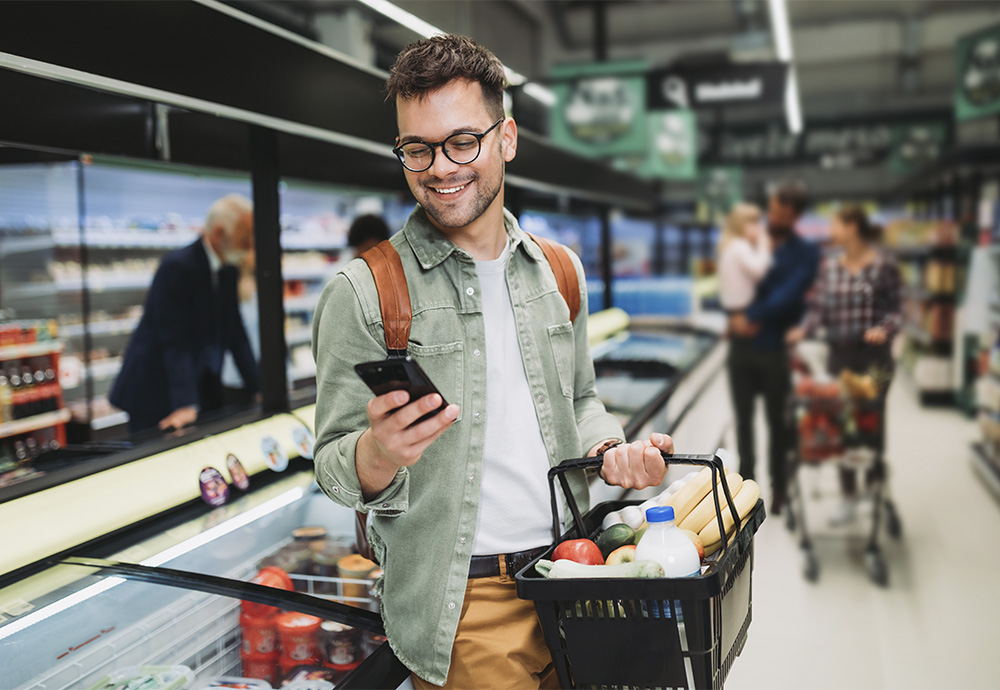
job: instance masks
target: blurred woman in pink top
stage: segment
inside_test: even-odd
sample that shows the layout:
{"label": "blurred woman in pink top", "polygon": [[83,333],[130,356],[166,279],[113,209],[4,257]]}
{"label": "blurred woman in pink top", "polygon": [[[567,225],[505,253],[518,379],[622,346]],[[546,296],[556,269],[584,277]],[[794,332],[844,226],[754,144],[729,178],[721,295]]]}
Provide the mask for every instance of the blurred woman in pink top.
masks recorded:
{"label": "blurred woman in pink top", "polygon": [[761,211],[755,204],[739,203],[733,207],[726,220],[719,246],[719,260],[718,269],[720,284],[720,299],[722,307],[730,314],[740,312],[753,301],[757,285],[771,266],[772,256],[770,239],[764,225]]}

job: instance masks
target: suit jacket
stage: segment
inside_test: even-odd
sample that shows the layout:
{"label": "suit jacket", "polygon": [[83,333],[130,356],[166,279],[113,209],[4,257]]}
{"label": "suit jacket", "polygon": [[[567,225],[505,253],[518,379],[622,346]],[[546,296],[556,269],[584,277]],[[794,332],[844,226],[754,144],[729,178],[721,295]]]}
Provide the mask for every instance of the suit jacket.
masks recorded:
{"label": "suit jacket", "polygon": [[250,347],[238,307],[237,284],[238,271],[235,267],[225,266],[219,271],[217,288],[213,288],[211,270],[205,247],[200,239],[191,245],[171,252],[162,259],[146,297],[143,316],[126,349],[122,368],[108,397],[112,403],[130,414],[132,431],[153,427],[175,409],[196,404],[203,411],[217,409],[223,406],[221,371],[225,351],[230,349],[247,387],[255,393],[259,387],[258,368]]}

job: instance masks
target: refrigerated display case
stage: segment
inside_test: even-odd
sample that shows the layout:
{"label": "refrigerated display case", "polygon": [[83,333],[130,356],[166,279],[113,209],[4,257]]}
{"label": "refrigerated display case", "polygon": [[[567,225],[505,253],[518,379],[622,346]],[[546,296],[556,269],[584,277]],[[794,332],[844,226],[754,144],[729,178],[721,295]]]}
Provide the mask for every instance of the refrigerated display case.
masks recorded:
{"label": "refrigerated display case", "polygon": [[[284,679],[303,674],[306,666],[316,669],[311,678],[324,676],[339,687],[397,687],[409,675],[387,647],[377,607],[368,595],[372,581],[320,577],[329,588],[326,592],[285,591],[249,582],[259,568],[292,543],[294,530],[304,525],[325,529],[329,542],[351,540],[353,513],[320,494],[309,472],[299,473],[118,552],[76,556],[64,559],[43,571],[0,590],[0,674],[6,687],[19,690],[106,688],[106,682],[158,666],[164,678],[177,678],[177,685],[145,685],[141,687],[199,688],[219,677],[253,678],[277,685]],[[306,621],[318,629],[319,619],[335,622],[293,640],[271,607],[317,617]],[[344,605],[342,592],[349,586],[360,586],[366,594]]]}

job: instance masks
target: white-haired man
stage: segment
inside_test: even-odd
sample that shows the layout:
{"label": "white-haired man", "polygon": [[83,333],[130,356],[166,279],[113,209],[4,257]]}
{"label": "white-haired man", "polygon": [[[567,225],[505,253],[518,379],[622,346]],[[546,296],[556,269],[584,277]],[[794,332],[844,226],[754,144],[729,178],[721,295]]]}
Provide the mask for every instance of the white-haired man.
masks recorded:
{"label": "white-haired man", "polygon": [[240,195],[230,194],[216,201],[210,209],[200,238],[192,244],[169,253],[162,259],[146,297],[143,316],[127,347],[122,368],[109,395],[110,402],[130,414],[130,429],[134,432],[155,428],[180,428],[196,421],[200,413],[224,406],[221,370],[225,352],[230,351],[249,390],[256,392],[259,386],[258,371],[239,312],[237,293],[238,266],[253,247],[253,218],[251,201]]}

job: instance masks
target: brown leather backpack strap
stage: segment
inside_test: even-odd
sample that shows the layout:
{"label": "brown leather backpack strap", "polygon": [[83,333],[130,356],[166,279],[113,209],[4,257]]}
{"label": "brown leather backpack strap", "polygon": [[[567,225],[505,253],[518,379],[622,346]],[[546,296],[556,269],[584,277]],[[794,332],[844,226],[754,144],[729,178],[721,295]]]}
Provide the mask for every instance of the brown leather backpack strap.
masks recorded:
{"label": "brown leather backpack strap", "polygon": [[399,254],[389,240],[385,240],[361,255],[371,270],[378,295],[384,330],[387,349],[390,357],[406,356],[412,317],[410,298],[405,275]]}
{"label": "brown leather backpack strap", "polygon": [[569,309],[571,322],[575,322],[581,308],[579,278],[571,258],[566,248],[559,244],[544,238],[528,234],[531,239],[541,248],[553,271],[559,290]]}

